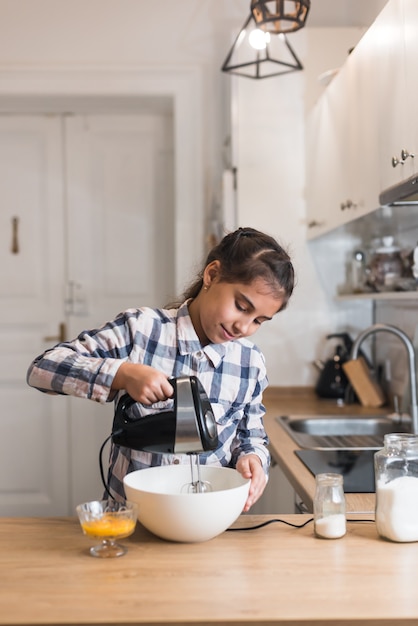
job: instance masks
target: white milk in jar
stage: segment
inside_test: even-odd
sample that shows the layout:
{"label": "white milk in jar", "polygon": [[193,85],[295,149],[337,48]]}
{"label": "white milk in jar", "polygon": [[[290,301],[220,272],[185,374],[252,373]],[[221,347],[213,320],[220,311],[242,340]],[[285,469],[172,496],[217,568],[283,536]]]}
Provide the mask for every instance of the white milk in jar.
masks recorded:
{"label": "white milk in jar", "polygon": [[418,541],[418,478],[411,476],[402,476],[391,481],[385,484],[381,481],[377,483],[376,490],[376,496],[378,504],[376,510],[376,523],[378,532],[381,536],[393,541],[402,542]]}
{"label": "white milk in jar", "polygon": [[376,515],[375,515],[377,531],[381,537],[397,542],[409,542],[418,541],[418,436],[410,433],[393,433],[385,436],[384,441],[384,448],[375,454]]}
{"label": "white milk in jar", "polygon": [[345,498],[343,488],[343,476],[339,474],[330,473],[316,474],[316,487],[314,501],[314,530],[317,537],[328,539],[336,539],[344,536],[346,531]]}

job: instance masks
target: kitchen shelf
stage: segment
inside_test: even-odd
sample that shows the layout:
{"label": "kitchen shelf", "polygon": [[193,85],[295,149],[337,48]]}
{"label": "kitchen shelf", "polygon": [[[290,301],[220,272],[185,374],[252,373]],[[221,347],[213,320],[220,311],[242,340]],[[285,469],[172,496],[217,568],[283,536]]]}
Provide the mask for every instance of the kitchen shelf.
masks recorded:
{"label": "kitchen shelf", "polygon": [[337,301],[357,300],[391,300],[395,301],[402,300],[418,300],[418,291],[406,291],[404,292],[401,291],[397,292],[385,292],[367,293],[339,294],[336,298]]}

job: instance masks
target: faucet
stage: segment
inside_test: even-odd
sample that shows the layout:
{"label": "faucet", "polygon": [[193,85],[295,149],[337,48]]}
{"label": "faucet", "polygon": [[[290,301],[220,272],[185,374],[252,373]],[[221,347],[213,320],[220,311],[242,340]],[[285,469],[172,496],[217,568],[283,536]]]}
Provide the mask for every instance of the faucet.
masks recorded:
{"label": "faucet", "polygon": [[410,395],[411,399],[410,413],[412,424],[411,432],[418,435],[418,416],[417,393],[417,380],[415,360],[415,352],[413,344],[407,335],[400,329],[392,325],[382,323],[378,323],[367,328],[358,335],[352,346],[351,355],[351,359],[357,359],[360,347],[362,343],[368,336],[384,331],[394,334],[404,343],[408,354],[409,370]]}

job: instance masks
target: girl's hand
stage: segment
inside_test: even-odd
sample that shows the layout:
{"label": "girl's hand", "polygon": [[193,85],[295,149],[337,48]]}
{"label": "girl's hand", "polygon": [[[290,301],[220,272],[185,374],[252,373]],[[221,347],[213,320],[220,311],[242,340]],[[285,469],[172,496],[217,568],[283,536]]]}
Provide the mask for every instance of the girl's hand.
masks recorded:
{"label": "girl's hand", "polygon": [[245,478],[250,478],[251,480],[249,492],[247,500],[243,510],[243,512],[247,512],[250,508],[261,496],[267,483],[267,479],[262,466],[260,458],[254,454],[250,454],[241,456],[237,462],[236,467],[237,471]]}
{"label": "girl's hand", "polygon": [[117,390],[123,389],[137,402],[147,405],[151,405],[159,401],[163,401],[172,396],[174,390],[166,375],[151,366],[126,362],[120,366],[112,383],[112,389]]}

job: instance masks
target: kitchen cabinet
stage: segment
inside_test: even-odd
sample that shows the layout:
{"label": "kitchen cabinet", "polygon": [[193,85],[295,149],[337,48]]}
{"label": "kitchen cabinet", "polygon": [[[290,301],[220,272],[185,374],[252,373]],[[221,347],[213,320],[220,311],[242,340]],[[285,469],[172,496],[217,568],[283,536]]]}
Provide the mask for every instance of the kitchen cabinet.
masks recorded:
{"label": "kitchen cabinet", "polygon": [[390,0],[318,101],[308,121],[307,150],[307,172],[308,238],[312,239],[378,209],[379,192],[418,173],[418,125],[416,113],[418,105],[418,88],[416,78],[418,67],[418,3],[414,0]]}
{"label": "kitchen cabinet", "polygon": [[[404,24],[405,56],[405,60],[407,92],[406,96],[407,100],[403,103],[405,114],[408,120],[407,135],[405,139],[406,147],[415,155],[414,158],[409,158],[409,164],[413,169],[413,174],[418,173],[418,124],[417,120],[418,102],[418,86],[417,82],[418,66],[418,38],[417,34],[418,24],[418,5],[416,0],[405,0]],[[408,172],[407,170],[402,178],[408,178]]]}
{"label": "kitchen cabinet", "polygon": [[374,29],[371,29],[368,40],[368,48],[376,57],[376,70],[378,78],[378,91],[380,105],[377,109],[379,130],[380,178],[380,189],[383,190],[408,178],[417,172],[418,164],[418,126],[416,120],[416,107],[418,100],[416,82],[416,76],[418,65],[418,48],[416,31],[418,22],[418,9],[415,0],[400,0],[389,3],[379,17]]}
{"label": "kitchen cabinet", "polygon": [[296,505],[297,497],[295,492],[279,465],[275,461],[273,457],[269,474],[269,479],[261,498],[251,507],[250,514],[287,514],[296,512]]}
{"label": "kitchen cabinet", "polygon": [[[341,204],[343,196],[344,174],[340,155],[343,151],[344,144],[342,129],[336,125],[337,110],[332,105],[336,89],[334,83],[324,94],[312,114],[308,131],[308,154],[310,158],[307,169],[307,199],[308,235],[316,236],[336,227],[341,217]],[[338,85],[344,82],[340,80]]]}
{"label": "kitchen cabinet", "polygon": [[308,221],[308,238],[314,238],[377,209],[379,186],[378,149],[378,129],[375,117],[376,107],[376,89],[372,58],[366,55],[363,59],[362,50],[365,46],[361,41],[357,49],[352,53],[324,93],[314,109],[308,124],[308,183],[307,187]]}

